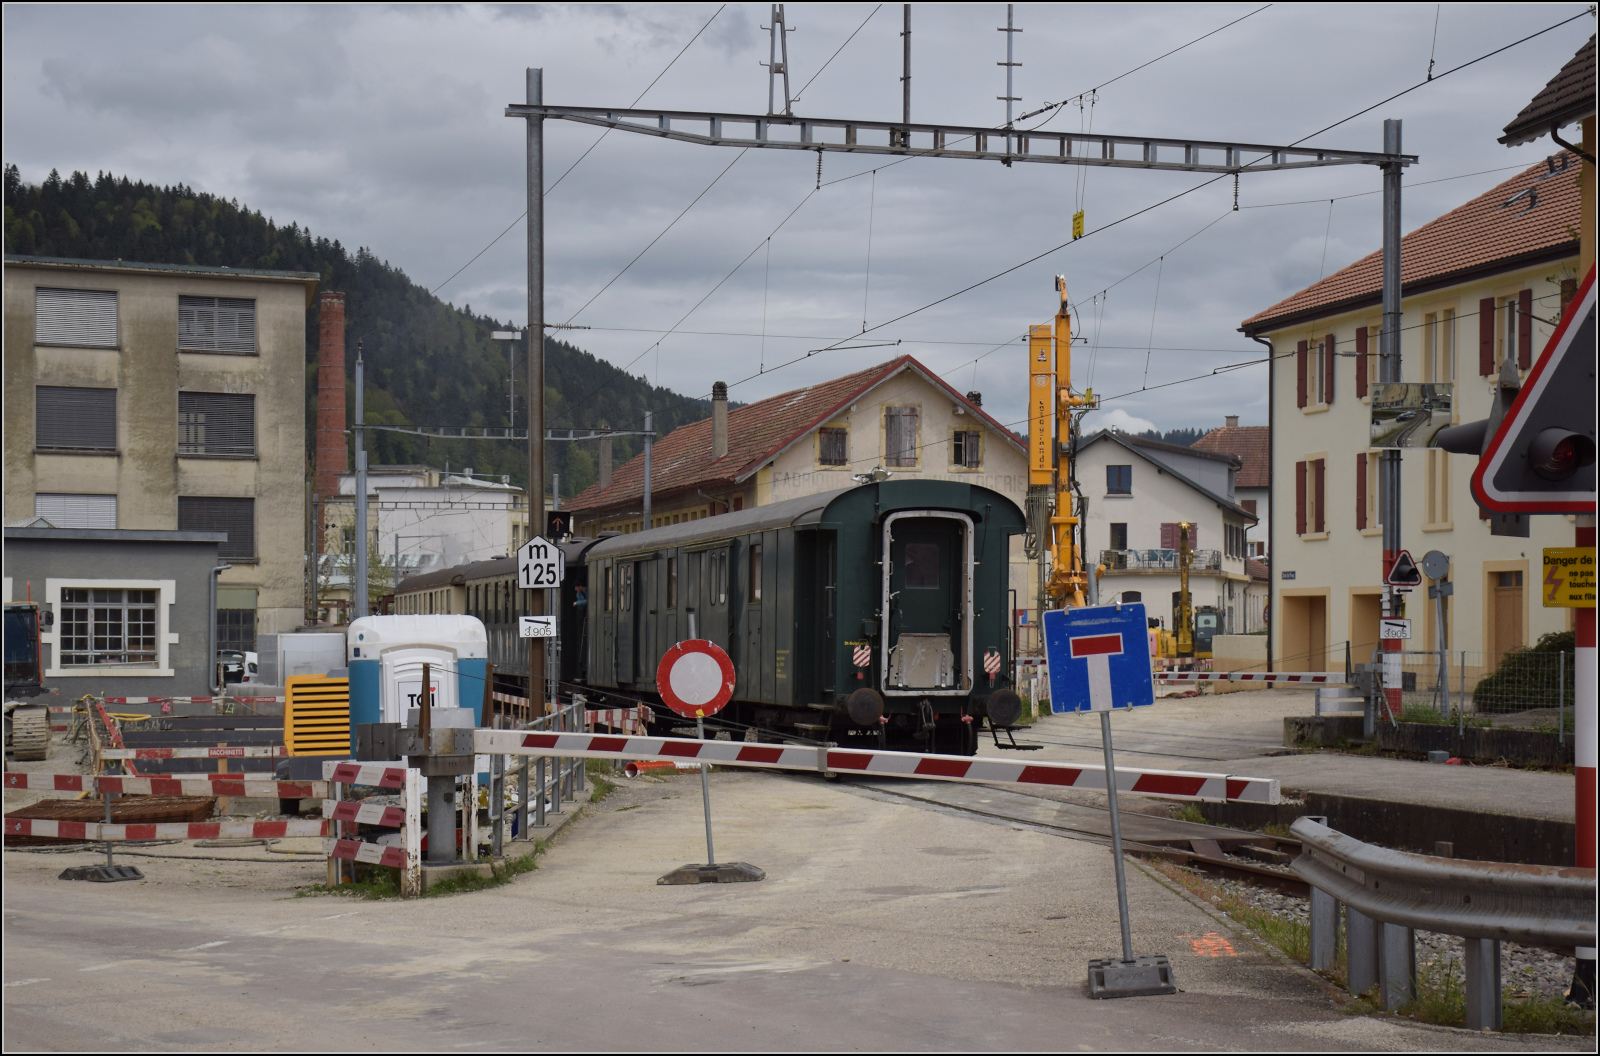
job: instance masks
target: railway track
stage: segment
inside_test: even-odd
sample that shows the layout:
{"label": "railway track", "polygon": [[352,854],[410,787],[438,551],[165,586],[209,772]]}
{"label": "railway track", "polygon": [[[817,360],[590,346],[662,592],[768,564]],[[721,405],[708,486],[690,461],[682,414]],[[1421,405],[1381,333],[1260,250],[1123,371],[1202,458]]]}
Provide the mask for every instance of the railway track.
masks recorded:
{"label": "railway track", "polygon": [[[1125,811],[1121,815],[1123,847],[1127,853],[1166,859],[1221,878],[1243,881],[1289,894],[1309,897],[1309,886],[1287,870],[1287,863],[1300,852],[1299,840]],[[844,777],[840,787],[860,793],[1029,828],[1057,836],[1110,846],[1110,815],[1107,809],[1074,803],[995,786],[945,784],[938,782],[867,780]]]}

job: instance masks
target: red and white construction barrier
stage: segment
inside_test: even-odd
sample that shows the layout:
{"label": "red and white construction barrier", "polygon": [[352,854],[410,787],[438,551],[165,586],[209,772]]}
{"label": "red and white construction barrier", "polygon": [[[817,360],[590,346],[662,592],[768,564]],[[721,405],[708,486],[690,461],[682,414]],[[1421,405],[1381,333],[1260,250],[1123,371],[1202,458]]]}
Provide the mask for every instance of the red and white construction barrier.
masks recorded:
{"label": "red and white construction barrier", "polygon": [[348,785],[358,785],[389,788],[407,788],[407,768],[402,765],[378,764],[347,762],[324,762],[324,779],[330,782]]}
{"label": "red and white construction barrier", "polygon": [[278,781],[270,779],[253,779],[249,774],[201,774],[166,777],[127,777],[107,775],[99,776],[75,774],[5,773],[4,788],[60,791],[173,796],[184,795],[251,797],[292,799],[325,797],[328,793],[328,783],[321,781]]}
{"label": "red and white construction barrier", "polygon": [[249,822],[150,823],[116,824],[13,818],[5,818],[5,834],[103,842],[158,840],[249,839],[274,839],[325,836],[329,823],[320,819]]}
{"label": "red and white construction barrier", "polygon": [[[858,773],[869,776],[915,778],[980,783],[1018,784],[1105,790],[1106,784],[1103,766],[1049,762],[1028,763],[984,757],[954,756],[835,748],[764,745],[728,741],[626,737],[480,729],[474,732],[474,751],[481,754],[524,754],[631,760],[659,758],[689,760],[712,765]],[[1269,803],[1280,801],[1278,780],[1192,772],[1117,768],[1117,791],[1169,798]]]}
{"label": "red and white construction barrier", "polygon": [[641,704],[630,708],[586,708],[586,722],[589,729],[599,725],[641,736],[648,734],[648,725],[652,716],[648,705]]}
{"label": "red and white construction barrier", "polygon": [[1341,672],[1302,672],[1296,673],[1274,672],[1176,672],[1162,671],[1155,674],[1157,682],[1252,682],[1297,685],[1315,685],[1348,684],[1346,676]]}
{"label": "red and white construction barrier", "polygon": [[[323,763],[324,778],[331,786],[358,785],[400,789],[400,806],[370,804],[339,798],[339,787],[331,789],[334,798],[323,799],[323,814],[330,829],[323,845],[329,857],[329,886],[340,883],[338,860],[345,860],[400,869],[401,896],[413,897],[421,893],[422,781],[419,770],[395,764],[364,764],[329,760]],[[361,824],[399,829],[400,844],[370,842],[347,837],[340,826]],[[469,819],[477,812],[469,808]]]}
{"label": "red and white construction barrier", "polygon": [[258,745],[252,746],[175,748],[117,748],[103,749],[100,754],[103,759],[114,760],[237,758],[284,757],[288,755],[288,749],[281,745]]}

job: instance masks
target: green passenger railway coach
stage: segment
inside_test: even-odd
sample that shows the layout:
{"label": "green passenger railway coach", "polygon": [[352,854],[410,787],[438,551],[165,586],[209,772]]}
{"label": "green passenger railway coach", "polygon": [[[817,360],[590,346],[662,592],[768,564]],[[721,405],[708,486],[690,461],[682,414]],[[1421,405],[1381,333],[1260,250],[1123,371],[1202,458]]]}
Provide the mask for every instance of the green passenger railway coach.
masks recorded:
{"label": "green passenger railway coach", "polygon": [[[1024,531],[1024,516],[1011,500],[992,490],[951,480],[889,480],[775,503],[681,524],[565,544],[568,574],[561,591],[561,681],[597,695],[659,701],[654,677],[659,659],[676,641],[707,638],[728,651],[738,676],[733,701],[718,717],[757,731],[749,736],[876,744],[913,750],[972,754],[982,719],[1004,728],[1017,720],[1021,705],[1013,686],[1008,592],[1010,539]],[[527,599],[506,603],[514,568],[506,561],[469,566],[466,610],[489,624],[491,659],[500,675],[526,670],[525,647],[510,628]],[[507,579],[503,591],[488,579]]]}

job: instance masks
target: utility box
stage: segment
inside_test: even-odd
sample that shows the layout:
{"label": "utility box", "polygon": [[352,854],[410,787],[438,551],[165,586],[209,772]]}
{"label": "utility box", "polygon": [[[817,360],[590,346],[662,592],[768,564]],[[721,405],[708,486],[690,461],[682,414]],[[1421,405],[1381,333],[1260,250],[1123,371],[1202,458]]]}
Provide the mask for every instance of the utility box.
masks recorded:
{"label": "utility box", "polygon": [[423,666],[428,664],[433,709],[471,709],[474,726],[481,724],[487,667],[487,633],[480,619],[464,615],[380,615],[356,619],[345,634],[350,682],[350,724],[395,723],[410,726],[421,700]]}

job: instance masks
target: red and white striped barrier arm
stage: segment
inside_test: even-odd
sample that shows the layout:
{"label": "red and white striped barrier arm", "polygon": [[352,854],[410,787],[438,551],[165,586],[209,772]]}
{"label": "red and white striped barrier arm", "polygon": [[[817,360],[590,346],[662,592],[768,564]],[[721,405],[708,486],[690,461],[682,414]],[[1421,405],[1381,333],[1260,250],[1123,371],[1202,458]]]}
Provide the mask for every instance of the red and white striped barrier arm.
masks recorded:
{"label": "red and white striped barrier arm", "polygon": [[212,704],[231,700],[240,703],[276,703],[283,699],[275,696],[254,697],[226,696],[126,697],[101,697],[106,704],[160,704],[164,703],[179,704]]}
{"label": "red and white striped barrier arm", "polygon": [[1273,672],[1157,672],[1155,677],[1158,682],[1219,682],[1226,681],[1313,685],[1348,685],[1346,677],[1342,672],[1303,672],[1295,673]]}
{"label": "red and white striped barrier arm", "polygon": [[103,842],[162,840],[246,839],[320,837],[327,835],[329,823],[321,819],[248,822],[113,824],[15,818],[4,818],[5,834]]}
{"label": "red and white striped barrier arm", "polygon": [[353,800],[338,800],[324,799],[322,812],[324,817],[331,820],[396,828],[405,828],[407,812],[404,807],[368,804]]}
{"label": "red and white striped barrier arm", "polygon": [[586,722],[591,729],[596,725],[602,725],[641,736],[647,735],[650,712],[648,705],[641,704],[635,707],[625,708],[586,708]]}
{"label": "red and white striped barrier arm", "polygon": [[[1025,762],[990,758],[816,747],[785,746],[669,738],[646,738],[479,729],[475,732],[474,751],[481,754],[530,754],[630,760],[652,759],[691,760],[712,765],[848,772],[881,777],[902,777],[980,783],[1039,785],[1105,790],[1104,767],[1054,762]],[[1117,791],[1169,798],[1269,803],[1280,801],[1278,780],[1192,772],[1117,768]]]}
{"label": "red and white striped barrier arm", "polygon": [[115,748],[102,750],[101,755],[103,759],[186,759],[284,757],[288,755],[287,747],[279,745],[257,745],[253,746],[175,748]]}
{"label": "red and white striped barrier arm", "polygon": [[407,767],[402,764],[379,764],[350,762],[326,761],[323,765],[324,780],[340,784],[373,786],[388,788],[405,788]]}
{"label": "red and white striped barrier arm", "polygon": [[50,728],[51,732],[70,732],[70,723],[58,724],[53,721],[57,715],[70,714],[76,710],[75,706],[66,705],[64,706],[48,706],[48,712],[52,721]]}
{"label": "red and white striped barrier arm", "polygon": [[324,850],[330,857],[405,870],[407,866],[407,852],[405,848],[347,839],[324,839]]}
{"label": "red and white striped barrier arm", "polygon": [[166,777],[136,777],[19,773],[5,773],[4,788],[61,791],[84,791],[139,795],[205,795],[292,799],[321,797],[328,795],[328,783],[323,781],[277,781],[269,779],[252,779],[246,774],[201,774]]}

